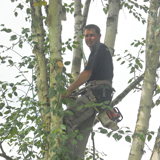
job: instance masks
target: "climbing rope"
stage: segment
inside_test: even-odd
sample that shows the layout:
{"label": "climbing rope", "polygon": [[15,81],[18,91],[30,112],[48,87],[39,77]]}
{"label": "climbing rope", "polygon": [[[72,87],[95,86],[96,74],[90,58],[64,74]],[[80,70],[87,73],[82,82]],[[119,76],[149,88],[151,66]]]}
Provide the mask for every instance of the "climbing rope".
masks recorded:
{"label": "climbing rope", "polygon": [[82,30],[81,29],[77,29],[78,35],[80,39],[80,45],[82,53],[82,55],[84,66],[86,66],[87,62],[85,54],[83,48],[83,39],[80,37],[84,36],[82,34]]}

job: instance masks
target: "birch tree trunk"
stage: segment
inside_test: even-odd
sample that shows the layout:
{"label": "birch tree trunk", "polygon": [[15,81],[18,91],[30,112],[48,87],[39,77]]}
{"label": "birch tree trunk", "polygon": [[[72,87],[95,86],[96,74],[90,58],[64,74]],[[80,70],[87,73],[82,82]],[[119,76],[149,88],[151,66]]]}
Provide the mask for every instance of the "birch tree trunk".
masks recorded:
{"label": "birch tree trunk", "polygon": [[110,51],[111,55],[114,55],[114,48],[116,36],[117,33],[118,21],[120,6],[120,0],[109,0],[109,7],[108,16],[106,24],[106,33],[105,37],[104,44],[107,45]]}
{"label": "birch tree trunk", "polygon": [[[76,38],[75,38],[75,41],[79,41],[80,43],[81,39],[80,39],[80,35],[79,34],[83,34],[83,28],[86,25],[87,17],[88,17],[88,11],[89,11],[90,2],[91,2],[91,0],[86,0],[83,15],[81,14],[81,0],[77,0],[74,2],[74,17],[75,17],[75,25],[74,28],[75,28],[74,35]],[[81,44],[77,44],[76,46],[78,47],[74,49],[74,51],[73,51],[72,69],[71,69],[71,74],[72,74],[72,76],[75,81],[77,78],[80,72],[80,68],[81,68],[81,60],[82,60],[82,49],[81,49],[81,46],[80,46]],[[78,34],[78,31],[79,31],[79,34]]]}
{"label": "birch tree trunk", "polygon": [[[143,86],[140,104],[139,110],[138,117],[134,134],[133,139],[132,146],[130,151],[129,160],[140,160],[143,154],[143,152],[144,144],[148,128],[149,124],[150,115],[152,104],[152,98],[155,86],[156,69],[157,69],[159,59],[160,47],[159,40],[160,42],[160,37],[159,30],[157,33],[154,29],[151,36],[148,37],[155,37],[151,39],[150,40],[150,41],[154,41],[154,44],[152,48],[150,48],[151,52],[150,51],[145,54],[151,53],[151,55],[149,59],[146,60],[148,60],[145,73]],[[151,0],[150,5],[150,13],[148,14],[152,14],[154,12],[158,9],[157,0]],[[149,16],[148,23],[152,23],[154,21],[150,21],[150,17],[152,16]],[[154,28],[156,27],[156,23],[153,24],[155,24]],[[156,16],[155,19],[157,19]]]}
{"label": "birch tree trunk", "polygon": [[159,127],[157,136],[156,140],[152,154],[150,160],[160,160],[160,127]]}
{"label": "birch tree trunk", "polygon": [[[48,101],[49,103],[48,94],[48,85],[46,65],[46,61],[44,51],[44,35],[43,20],[41,11],[41,7],[40,7],[37,5],[33,5],[34,3],[38,3],[38,0],[30,0],[31,13],[32,19],[32,27],[31,25],[32,30],[33,42],[35,43],[33,51],[34,54],[37,59],[37,62],[35,66],[36,82],[36,87],[39,100],[39,102],[42,104],[41,109],[41,113],[43,125],[44,123],[46,127],[45,128],[46,132],[49,132],[50,130],[49,123],[50,125],[50,114],[44,114],[43,109],[47,109],[49,106]],[[48,141],[45,145],[45,151],[49,150],[48,149],[49,144]],[[45,152],[45,157],[47,157],[47,152]]]}
{"label": "birch tree trunk", "polygon": [[[77,79],[78,75],[79,75],[80,71],[81,64],[82,54],[81,50],[80,45],[77,44],[76,46],[78,47],[74,49],[73,54],[72,66],[71,73],[74,80]],[[79,41],[80,43],[80,38],[78,34],[78,30],[80,30],[80,26],[82,21],[81,8],[81,0],[76,0],[74,3],[74,16],[75,22],[74,29],[75,29],[74,31],[75,41]]]}
{"label": "birch tree trunk", "polygon": [[[57,83],[56,85],[56,81],[55,79],[56,75],[60,74],[61,75],[63,67],[62,59],[61,54],[61,32],[62,28],[61,24],[62,16],[62,4],[61,0],[49,0],[49,5],[47,21],[48,21],[49,32],[50,44],[50,88],[53,87],[56,89],[58,85]],[[51,113],[50,111],[50,118],[51,116],[50,123],[50,131],[54,130],[52,129],[56,129],[60,130],[60,126],[62,122],[62,119],[57,115],[53,115],[52,111]],[[56,143],[51,145],[51,142],[50,144],[48,152],[48,159],[46,158],[45,160],[50,160],[55,153],[50,151],[51,148],[55,146],[58,148],[60,147],[60,142],[58,141],[58,137],[54,139],[55,142]],[[55,102],[59,103],[58,102],[60,99],[60,93],[57,94],[57,95],[52,98],[50,98],[50,107],[54,109],[57,108],[52,104]],[[53,141],[53,139],[48,140],[51,141]]]}

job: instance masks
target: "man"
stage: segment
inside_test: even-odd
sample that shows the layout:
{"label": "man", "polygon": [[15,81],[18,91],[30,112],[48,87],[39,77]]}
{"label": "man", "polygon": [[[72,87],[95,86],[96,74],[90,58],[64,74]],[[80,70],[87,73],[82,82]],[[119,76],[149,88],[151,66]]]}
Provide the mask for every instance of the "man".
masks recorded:
{"label": "man", "polygon": [[[78,133],[83,135],[83,139],[82,140],[76,137],[72,138],[68,142],[67,147],[72,151],[71,154],[71,159],[75,159],[73,158],[76,157],[80,160],[83,156],[90,132],[88,129],[87,131],[87,129],[92,127],[97,112],[96,112],[94,107],[83,107],[82,109],[78,110],[77,109],[78,107],[86,104],[92,101],[96,103],[100,103],[106,101],[111,101],[112,88],[113,68],[112,59],[111,55],[107,46],[101,43],[100,42],[101,35],[99,27],[91,24],[84,27],[84,35],[85,41],[91,52],[89,58],[88,62],[85,68],[80,74],[76,81],[73,83],[68,87],[66,95],[62,95],[62,98],[68,98],[74,90],[78,88],[80,86],[85,83],[87,83],[87,85],[92,86],[92,88],[88,88],[85,93],[78,98],[77,98],[76,102],[76,106],[70,106],[67,110],[71,111],[75,114],[73,115],[66,115],[63,120],[65,125],[66,125],[66,133],[68,134],[76,130],[80,131]],[[77,145],[72,145],[73,139],[77,141]],[[100,111],[103,110],[99,107],[96,108]]]}

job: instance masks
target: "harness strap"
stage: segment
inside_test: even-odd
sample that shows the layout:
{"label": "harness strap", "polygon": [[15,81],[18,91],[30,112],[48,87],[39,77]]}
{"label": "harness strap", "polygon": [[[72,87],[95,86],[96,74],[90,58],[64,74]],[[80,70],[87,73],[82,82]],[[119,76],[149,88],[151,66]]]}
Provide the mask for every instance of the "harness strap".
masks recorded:
{"label": "harness strap", "polygon": [[86,88],[86,90],[89,95],[89,99],[94,102],[97,102],[96,98],[93,94],[92,89],[92,87],[90,86]]}
{"label": "harness strap", "polygon": [[108,84],[111,88],[112,86],[112,82],[108,80],[93,80],[95,81],[91,81],[86,85],[91,85],[96,86],[102,84]]}

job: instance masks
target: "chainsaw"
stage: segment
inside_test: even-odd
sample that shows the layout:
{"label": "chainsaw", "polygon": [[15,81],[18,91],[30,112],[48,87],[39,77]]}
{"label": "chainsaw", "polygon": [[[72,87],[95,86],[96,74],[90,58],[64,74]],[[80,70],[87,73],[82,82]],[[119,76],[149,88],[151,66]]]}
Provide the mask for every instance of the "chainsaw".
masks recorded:
{"label": "chainsaw", "polygon": [[123,118],[122,114],[121,113],[117,107],[116,107],[111,110],[107,109],[100,113],[99,112],[98,118],[99,120],[105,128],[108,128],[113,130],[114,131],[118,130],[119,128],[117,125],[117,123],[121,121]]}

